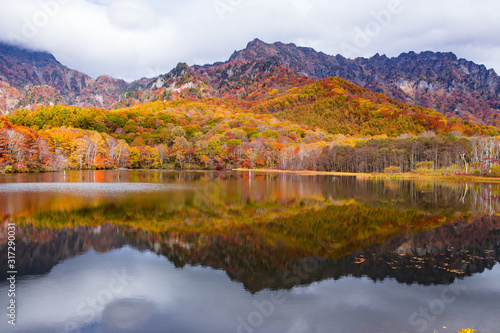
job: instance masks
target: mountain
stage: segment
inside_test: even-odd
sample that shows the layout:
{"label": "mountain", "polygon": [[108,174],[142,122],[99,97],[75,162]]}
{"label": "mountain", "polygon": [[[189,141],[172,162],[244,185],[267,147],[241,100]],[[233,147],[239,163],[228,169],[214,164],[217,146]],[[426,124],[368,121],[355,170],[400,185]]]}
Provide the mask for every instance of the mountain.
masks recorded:
{"label": "mountain", "polygon": [[257,55],[254,60],[234,59],[224,63],[202,66],[189,66],[181,63],[169,73],[150,80],[146,90],[128,91],[126,97],[116,106],[125,107],[158,100],[165,101],[179,99],[202,100],[206,98],[216,98],[238,101],[241,108],[257,113],[270,113],[280,118],[323,129],[332,134],[356,135],[369,136],[386,134],[392,138],[404,134],[414,134],[430,130],[440,133],[447,133],[451,132],[469,135],[478,134],[496,134],[496,129],[475,127],[479,121],[462,122],[431,109],[398,101],[384,94],[370,91],[340,78],[313,79],[289,68],[269,52],[270,58],[261,58]]}
{"label": "mountain", "polygon": [[494,135],[499,132],[492,126],[487,127],[477,122],[469,122],[449,117],[431,109],[395,101],[383,94],[369,91],[343,79],[332,77],[319,80],[307,85],[290,89],[286,93],[278,94],[272,94],[254,103],[250,110],[256,113],[270,113],[281,119],[285,119],[306,125],[321,128],[332,134],[339,134],[360,136],[386,135],[390,137],[433,131],[440,134],[451,133],[459,135],[489,134]]}
{"label": "mountain", "polygon": [[285,44],[281,43],[267,44],[255,38],[244,50],[235,52],[228,61],[253,61],[272,60],[300,74],[315,79],[320,79],[333,76],[342,78],[371,91],[385,94],[398,101],[434,109],[449,116],[453,116],[465,120],[477,121],[496,126],[500,125],[500,78],[493,70],[466,60],[457,58],[453,53],[425,52],[418,54],[414,52],[404,53],[394,58],[378,55],[368,58],[347,59],[340,55],[332,56],[304,47],[298,47],[294,44]]}
{"label": "mountain", "polygon": [[125,107],[137,104],[159,100],[169,101],[181,98],[195,100],[200,100],[206,98],[219,98],[252,102],[268,96],[268,91],[276,89],[280,94],[285,92],[290,88],[303,86],[314,82],[314,79],[299,74],[289,69],[275,60],[262,59],[253,61],[239,60],[202,66],[189,66],[184,63],[180,63],[168,73],[152,79],[143,79],[131,83],[125,96],[116,107]]}
{"label": "mountain", "polygon": [[67,68],[57,61],[54,56],[48,53],[28,50],[6,44],[0,43],[0,110],[10,111],[17,107],[25,107],[30,108],[41,105],[48,105],[61,103],[87,107],[94,106],[108,108],[112,107],[119,99],[121,91],[128,85],[125,81],[112,78],[108,76],[102,76],[94,79],[80,72]]}
{"label": "mountain", "polygon": [[69,69],[61,64],[51,55],[47,53],[26,50],[0,43],[0,112],[10,111],[17,107],[32,108],[36,106],[62,103],[85,107],[119,108],[159,100],[219,98],[236,100],[250,108],[255,102],[273,95],[285,94],[292,88],[301,88],[318,80],[337,76],[375,93],[383,93],[393,101],[432,109],[451,117],[500,127],[500,78],[493,70],[466,60],[457,58],[453,53],[425,52],[418,54],[413,52],[405,53],[393,58],[378,54],[370,58],[347,59],[340,55],[331,56],[313,49],[279,42],[270,45],[256,38],[249,43],[245,49],[234,52],[228,61],[202,66],[191,66],[181,63],[168,73],[154,78],[144,78],[131,83],[105,76],[94,79],[82,73]]}

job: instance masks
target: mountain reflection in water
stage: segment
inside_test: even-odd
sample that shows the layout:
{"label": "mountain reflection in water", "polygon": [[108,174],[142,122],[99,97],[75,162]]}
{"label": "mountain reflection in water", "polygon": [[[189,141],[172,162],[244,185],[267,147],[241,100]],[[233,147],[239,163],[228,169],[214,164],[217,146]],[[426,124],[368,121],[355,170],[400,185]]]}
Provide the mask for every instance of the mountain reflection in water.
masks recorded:
{"label": "mountain reflection in water", "polygon": [[[201,274],[213,274],[197,266],[213,268],[222,291],[229,285],[219,277],[222,272],[252,295],[257,298],[284,290],[289,297],[303,288],[330,288],[332,281],[339,280],[334,292],[340,293],[338,286],[354,282],[341,278],[354,277],[361,282],[371,280],[378,283],[370,288],[391,294],[396,282],[415,286],[404,290],[405,296],[420,299],[423,288],[429,290],[474,280],[476,273],[499,275],[495,265],[500,259],[500,200],[500,185],[459,182],[361,180],[351,177],[317,176],[246,172],[187,172],[97,171],[56,174],[0,176],[0,211],[3,221],[0,233],[5,234],[8,220],[17,224],[17,266],[19,275],[28,290],[38,288],[33,281],[56,281],[60,270],[83,258],[99,263],[124,254],[142,260],[154,253],[162,258],[162,264]],[[94,330],[101,332],[142,329],[152,323],[162,326],[165,306],[136,290],[137,295],[113,298],[99,312],[97,322],[109,328]],[[220,326],[211,321],[199,326],[199,331],[234,330],[234,318],[225,318],[228,308],[220,306]],[[398,311],[405,309],[402,322],[393,321],[394,327],[406,328],[412,309],[400,304]],[[184,319],[175,320],[171,316],[168,324],[195,331]],[[296,330],[307,333],[311,317],[294,323]],[[0,255],[4,260],[7,255],[5,237],[1,237]],[[498,283],[485,299],[484,305],[498,295]],[[75,324],[80,329],[88,325],[79,318]],[[148,309],[135,320],[136,309]],[[240,291],[233,291],[236,295],[226,295],[229,299],[241,297]],[[52,328],[65,322],[46,324]],[[270,326],[268,332],[281,332]],[[149,274],[157,274],[148,265]],[[70,322],[71,314],[67,314],[66,323]],[[82,267],[74,268],[83,275]],[[484,326],[482,332],[488,332],[488,327]],[[104,275],[102,270],[92,271]],[[373,317],[372,324],[379,321]],[[4,269],[1,278],[6,278]]]}

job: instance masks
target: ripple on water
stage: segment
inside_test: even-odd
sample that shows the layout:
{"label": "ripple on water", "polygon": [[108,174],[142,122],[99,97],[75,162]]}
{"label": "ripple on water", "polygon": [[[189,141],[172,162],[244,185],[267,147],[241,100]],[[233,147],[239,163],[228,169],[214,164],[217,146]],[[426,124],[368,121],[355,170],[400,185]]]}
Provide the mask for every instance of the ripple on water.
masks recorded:
{"label": "ripple on water", "polygon": [[0,193],[4,194],[23,193],[41,193],[45,192],[50,193],[61,193],[82,196],[91,196],[97,193],[113,195],[125,195],[137,193],[142,193],[161,192],[183,190],[193,190],[198,189],[194,186],[190,186],[174,184],[150,183],[11,183],[7,184],[0,184]]}

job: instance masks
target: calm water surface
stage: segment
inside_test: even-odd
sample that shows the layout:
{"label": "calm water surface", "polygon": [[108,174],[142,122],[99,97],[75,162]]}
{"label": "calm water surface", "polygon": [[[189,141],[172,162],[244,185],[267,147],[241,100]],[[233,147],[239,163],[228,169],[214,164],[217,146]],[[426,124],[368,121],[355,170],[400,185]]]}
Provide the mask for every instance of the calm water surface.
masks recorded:
{"label": "calm water surface", "polygon": [[0,297],[3,310],[8,305],[6,223],[15,223],[17,227],[16,251],[17,279],[16,288],[17,326],[8,325],[5,310],[0,325],[0,332],[291,332],[452,332],[471,326],[481,333],[500,332],[499,306],[500,302],[500,202],[500,184],[456,182],[366,180],[346,177],[237,172],[94,171],[30,175],[0,175],[0,255],[2,262]]}

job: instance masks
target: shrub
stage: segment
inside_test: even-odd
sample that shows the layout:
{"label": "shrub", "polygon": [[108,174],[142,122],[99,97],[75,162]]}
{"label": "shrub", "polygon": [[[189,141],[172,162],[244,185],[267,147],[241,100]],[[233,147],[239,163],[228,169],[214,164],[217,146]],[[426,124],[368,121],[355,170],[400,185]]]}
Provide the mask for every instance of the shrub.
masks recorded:
{"label": "shrub", "polygon": [[399,173],[401,171],[399,167],[395,166],[390,166],[384,169],[384,173],[391,173],[389,174]]}
{"label": "shrub", "polygon": [[423,162],[418,162],[416,166],[416,169],[420,171],[429,170],[435,169],[434,168],[434,162],[430,161],[421,161]]}
{"label": "shrub", "polygon": [[491,175],[494,176],[500,176],[500,165],[495,165],[491,166]]}
{"label": "shrub", "polygon": [[251,139],[255,136],[259,135],[261,133],[255,130],[252,131],[248,132],[247,135],[249,139]]}
{"label": "shrub", "polygon": [[125,125],[123,128],[126,133],[134,133],[138,132],[138,128],[136,122],[133,120],[129,120]]}
{"label": "shrub", "polygon": [[225,143],[229,146],[242,146],[242,144],[241,140],[236,139],[233,139],[229,140]]}
{"label": "shrub", "polygon": [[273,130],[267,130],[263,133],[263,137],[269,138],[273,138],[276,139],[280,137],[280,134],[277,132]]}
{"label": "shrub", "polygon": [[176,126],[178,127],[174,127],[171,132],[171,137],[173,138],[182,137],[186,137],[186,132],[184,128],[180,126]]}

